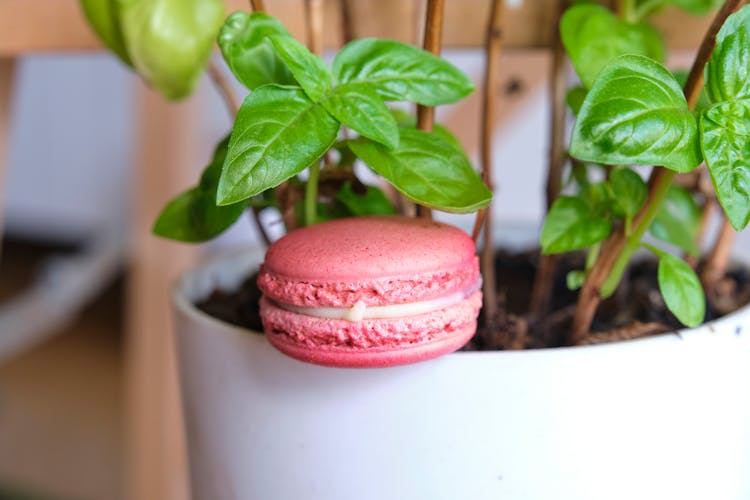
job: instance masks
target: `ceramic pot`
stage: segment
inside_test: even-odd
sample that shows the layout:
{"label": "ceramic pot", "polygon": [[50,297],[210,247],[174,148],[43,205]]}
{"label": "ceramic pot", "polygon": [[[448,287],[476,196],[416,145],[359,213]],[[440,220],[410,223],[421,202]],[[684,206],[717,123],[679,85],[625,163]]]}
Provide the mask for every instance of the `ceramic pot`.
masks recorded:
{"label": "ceramic pot", "polygon": [[336,369],[301,363],[275,351],[262,334],[230,326],[198,311],[192,304],[218,286],[233,288],[260,263],[262,251],[250,250],[208,262],[186,274],[173,291],[194,500],[458,500],[668,500],[748,500],[750,490],[750,308],[698,328],[639,340],[595,346],[512,352],[459,352],[419,364],[381,369]]}

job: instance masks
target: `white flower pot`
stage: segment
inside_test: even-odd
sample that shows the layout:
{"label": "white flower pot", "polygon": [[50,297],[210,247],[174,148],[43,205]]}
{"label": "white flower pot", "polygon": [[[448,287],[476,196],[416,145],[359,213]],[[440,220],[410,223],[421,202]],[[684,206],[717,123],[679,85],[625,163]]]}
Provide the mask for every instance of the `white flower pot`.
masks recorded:
{"label": "white flower pot", "polygon": [[744,309],[721,320],[696,329],[639,340],[597,346],[513,352],[461,352],[418,364],[382,369],[337,369],[304,364],[276,352],[262,335],[229,326],[198,311],[191,302],[208,294],[216,284],[233,287],[262,259],[257,250],[210,262],[185,275],[174,291],[182,381],[187,422],[193,496],[195,500],[637,500],[750,500],[750,309]]}

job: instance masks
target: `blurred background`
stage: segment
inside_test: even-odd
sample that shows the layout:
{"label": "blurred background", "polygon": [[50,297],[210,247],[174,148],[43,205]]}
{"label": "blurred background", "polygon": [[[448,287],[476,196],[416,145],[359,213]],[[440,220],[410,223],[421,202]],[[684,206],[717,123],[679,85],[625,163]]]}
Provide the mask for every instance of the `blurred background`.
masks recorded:
{"label": "blurred background", "polygon": [[[171,105],[147,89],[111,55],[99,50],[83,22],[75,0],[0,0],[0,168],[0,220],[4,222],[0,268],[0,499],[23,498],[60,499],[185,498],[184,463],[169,327],[168,287],[178,272],[207,254],[258,242],[257,231],[247,217],[213,243],[194,247],[161,241],[150,235],[150,225],[164,202],[195,182],[216,141],[229,131],[230,121],[220,97],[205,79],[192,99]],[[526,38],[511,34],[508,48],[503,51],[495,137],[495,158],[497,239],[503,240],[503,228],[539,223],[543,214],[544,169],[547,161],[549,101],[548,78],[551,58],[546,45],[550,31],[549,12],[527,18],[526,28],[540,33]],[[479,47],[488,2],[475,0],[462,3],[462,18],[448,17],[448,22],[463,23],[465,31],[448,29],[445,56],[481,83],[484,57]],[[474,160],[478,159],[479,93],[460,104],[439,109],[438,120],[455,132]],[[690,61],[689,40],[675,39],[672,66],[687,66]],[[300,2],[281,0],[276,7],[294,21],[301,12]],[[382,3],[383,10],[414,9],[419,2],[391,1]],[[469,230],[473,216],[441,217]],[[750,236],[741,234],[738,252],[750,250]],[[268,0],[273,15],[276,1]]]}

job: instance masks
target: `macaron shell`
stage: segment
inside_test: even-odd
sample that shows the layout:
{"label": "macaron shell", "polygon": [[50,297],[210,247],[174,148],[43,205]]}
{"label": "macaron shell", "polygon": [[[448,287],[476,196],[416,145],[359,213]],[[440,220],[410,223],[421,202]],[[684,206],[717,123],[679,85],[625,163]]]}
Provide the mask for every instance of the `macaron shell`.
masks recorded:
{"label": "macaron shell", "polygon": [[259,275],[258,284],[265,295],[278,302],[304,307],[350,307],[359,301],[369,305],[388,305],[428,300],[465,290],[475,284],[479,275],[479,266],[473,241],[466,233],[450,225],[423,219],[392,216],[388,217],[362,217],[336,220],[295,230],[274,243],[269,249]]}
{"label": "macaron shell", "polygon": [[463,268],[471,264],[476,253],[472,239],[460,229],[435,221],[396,216],[378,216],[341,219],[294,230],[273,244],[266,254],[264,266],[266,271],[299,281],[360,281],[373,278],[378,279],[448,271]]}
{"label": "macaron shell", "polygon": [[476,331],[476,319],[481,303],[481,292],[477,291],[459,303],[431,313],[392,319],[376,319],[353,322],[312,317],[281,309],[265,298],[261,300],[261,316],[269,341],[282,352],[300,360],[328,366],[347,367],[378,367],[409,363],[431,358],[456,350],[467,342]]}
{"label": "macaron shell", "polygon": [[427,343],[403,346],[396,348],[387,348],[356,351],[332,348],[325,349],[312,347],[288,341],[288,337],[276,336],[269,336],[269,340],[274,347],[284,354],[300,361],[324,366],[342,368],[381,368],[409,364],[435,358],[458,350],[472,338],[476,330],[476,324],[466,326],[453,332],[451,336],[433,340]]}
{"label": "macaron shell", "polygon": [[442,271],[397,277],[330,281],[308,281],[287,278],[269,271],[266,266],[262,266],[258,278],[258,285],[265,295],[278,302],[304,307],[324,306],[329,307],[350,307],[360,301],[369,306],[409,303],[432,299],[470,288],[476,283],[479,275],[479,262],[475,255],[461,267]]}

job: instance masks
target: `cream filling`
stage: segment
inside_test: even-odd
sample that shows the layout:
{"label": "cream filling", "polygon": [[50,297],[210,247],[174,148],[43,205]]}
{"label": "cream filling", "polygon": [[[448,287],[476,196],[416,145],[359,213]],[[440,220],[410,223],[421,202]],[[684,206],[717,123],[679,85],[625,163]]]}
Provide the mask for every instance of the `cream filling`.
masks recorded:
{"label": "cream filling", "polygon": [[466,299],[480,289],[482,284],[481,275],[475,282],[464,290],[440,298],[417,302],[379,306],[368,306],[360,300],[350,307],[304,307],[281,303],[277,303],[278,307],[291,312],[320,318],[342,320],[357,322],[367,319],[383,319],[412,316],[431,312],[455,305]]}

